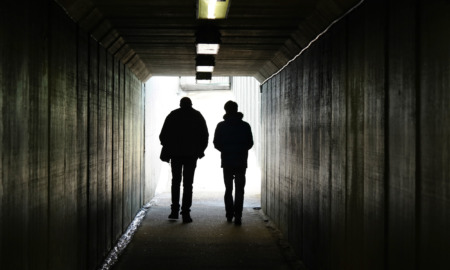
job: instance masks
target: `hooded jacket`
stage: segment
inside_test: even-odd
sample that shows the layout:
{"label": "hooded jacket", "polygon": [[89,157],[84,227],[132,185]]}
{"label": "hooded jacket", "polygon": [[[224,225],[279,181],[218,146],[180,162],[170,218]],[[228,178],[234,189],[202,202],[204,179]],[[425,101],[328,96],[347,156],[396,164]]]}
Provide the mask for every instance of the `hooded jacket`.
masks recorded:
{"label": "hooded jacket", "polygon": [[247,167],[248,151],[253,145],[253,138],[251,128],[249,124],[243,120],[243,114],[239,112],[238,113],[224,114],[224,120],[217,125],[213,141],[215,148],[221,152],[222,167]]}
{"label": "hooded jacket", "polygon": [[172,111],[166,118],[159,137],[162,145],[167,154],[168,158],[179,157],[193,157],[202,158],[208,143],[208,138],[209,136],[207,126],[205,120],[199,111],[196,110],[191,107],[184,107]]}

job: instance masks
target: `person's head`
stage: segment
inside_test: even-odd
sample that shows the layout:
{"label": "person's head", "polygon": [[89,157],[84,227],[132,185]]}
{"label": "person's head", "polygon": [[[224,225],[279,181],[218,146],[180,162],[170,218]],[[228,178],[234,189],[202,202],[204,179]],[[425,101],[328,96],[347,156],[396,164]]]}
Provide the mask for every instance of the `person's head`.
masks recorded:
{"label": "person's head", "polygon": [[183,108],[188,108],[192,107],[192,103],[191,99],[187,97],[183,97],[182,99],[181,97],[180,103],[180,107]]}
{"label": "person's head", "polygon": [[229,100],[231,101],[226,102],[224,106],[224,108],[227,114],[231,114],[239,112],[238,111],[238,104],[236,102]]}

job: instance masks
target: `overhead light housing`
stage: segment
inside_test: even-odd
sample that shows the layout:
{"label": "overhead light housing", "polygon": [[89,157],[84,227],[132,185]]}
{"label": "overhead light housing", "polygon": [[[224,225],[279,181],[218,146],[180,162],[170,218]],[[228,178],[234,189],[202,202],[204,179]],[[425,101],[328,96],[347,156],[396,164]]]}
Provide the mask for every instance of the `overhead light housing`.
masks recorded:
{"label": "overhead light housing", "polygon": [[223,19],[227,18],[229,7],[230,1],[232,0],[198,0],[198,4],[197,17],[199,19],[211,19],[209,20],[218,19]]}
{"label": "overhead light housing", "polygon": [[221,40],[221,35],[218,29],[214,26],[202,26],[196,33],[196,44],[197,54],[205,54],[212,55],[217,54],[220,46]]}
{"label": "overhead light housing", "polygon": [[196,81],[197,83],[206,84],[211,82],[212,77],[212,73],[210,72],[197,72],[196,75]]}
{"label": "overhead light housing", "polygon": [[196,50],[197,54],[207,54],[211,55],[218,54],[219,49],[220,45],[218,44],[199,43],[196,46]]}
{"label": "overhead light housing", "polygon": [[214,66],[197,66],[196,69],[197,72],[213,72],[214,70]]}
{"label": "overhead light housing", "polygon": [[199,72],[213,72],[215,64],[215,59],[213,55],[203,55],[199,54],[201,55],[197,55],[196,60],[196,71]]}

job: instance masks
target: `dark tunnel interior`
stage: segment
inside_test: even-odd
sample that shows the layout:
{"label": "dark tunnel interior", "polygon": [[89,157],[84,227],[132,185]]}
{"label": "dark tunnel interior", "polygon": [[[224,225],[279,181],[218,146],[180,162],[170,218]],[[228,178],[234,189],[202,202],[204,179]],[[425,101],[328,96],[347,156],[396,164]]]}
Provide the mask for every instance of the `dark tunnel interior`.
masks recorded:
{"label": "dark tunnel interior", "polygon": [[[259,123],[252,124],[258,129],[261,209],[276,225],[307,269],[447,269],[450,250],[450,65],[450,3],[444,0],[389,1],[385,0],[324,0],[242,1],[233,0],[228,19],[217,22],[223,34],[214,76],[252,77],[257,81],[258,91],[247,95],[243,85],[239,98],[243,108],[258,103]],[[97,269],[141,208],[155,196],[157,167],[148,164],[147,153],[160,152],[160,145],[146,146],[146,127],[154,125],[146,116],[146,97],[152,94],[145,82],[153,76],[195,76],[195,32],[197,24],[195,13],[196,1],[40,0],[19,2],[6,0],[0,4],[0,269]]]}

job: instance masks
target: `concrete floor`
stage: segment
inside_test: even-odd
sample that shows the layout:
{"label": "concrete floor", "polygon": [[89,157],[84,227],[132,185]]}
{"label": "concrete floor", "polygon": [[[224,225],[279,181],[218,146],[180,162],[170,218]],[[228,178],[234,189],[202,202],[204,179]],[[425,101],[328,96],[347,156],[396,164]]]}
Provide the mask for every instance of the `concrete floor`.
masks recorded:
{"label": "concrete floor", "polygon": [[158,195],[155,199],[155,204],[150,208],[132,240],[112,269],[227,269],[302,269],[301,264],[293,254],[290,248],[285,243],[278,232],[257,208],[260,201],[259,194],[247,194],[245,201],[242,226],[237,226],[226,221],[222,193],[201,191],[196,193],[194,189],[193,205],[190,212],[194,223],[183,224],[181,219],[174,221],[167,220],[170,209],[170,193],[166,192]]}
{"label": "concrete floor", "polygon": [[262,269],[303,269],[301,263],[275,226],[259,209],[260,203],[261,178],[254,153],[250,151],[249,160],[249,167],[246,174],[247,178],[245,191],[244,208],[241,227],[226,221],[223,197],[224,188],[222,172],[220,165],[220,153],[212,147],[208,147],[205,158],[198,161],[195,175],[193,191],[193,203],[191,210],[192,223],[183,224],[181,218],[175,221],[168,220],[171,202],[170,185],[170,165],[165,162],[156,195],[151,206],[128,246],[111,269],[115,270],[126,269]]}

